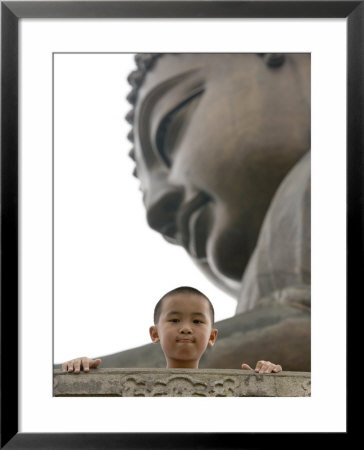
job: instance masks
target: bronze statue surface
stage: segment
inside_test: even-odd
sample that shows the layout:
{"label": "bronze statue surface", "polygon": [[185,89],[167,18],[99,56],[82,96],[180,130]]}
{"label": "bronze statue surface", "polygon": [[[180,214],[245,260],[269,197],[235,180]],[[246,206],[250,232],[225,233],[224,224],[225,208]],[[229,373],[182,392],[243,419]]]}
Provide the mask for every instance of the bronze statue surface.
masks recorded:
{"label": "bronze statue surface", "polygon": [[[160,54],[136,56],[137,70],[128,77],[133,88],[129,96],[133,108],[127,118],[133,128],[129,137],[135,146],[130,154],[136,164],[136,174],[140,181],[148,224],[168,241],[184,247],[196,265],[219,287],[237,299],[236,316],[218,323],[219,338],[213,350],[208,351],[201,362],[201,367],[228,368],[239,367],[242,358],[249,363],[261,359],[270,359],[280,363],[287,370],[310,371],[310,54]],[[103,367],[163,367],[164,359],[159,349],[150,345],[103,357]]]}

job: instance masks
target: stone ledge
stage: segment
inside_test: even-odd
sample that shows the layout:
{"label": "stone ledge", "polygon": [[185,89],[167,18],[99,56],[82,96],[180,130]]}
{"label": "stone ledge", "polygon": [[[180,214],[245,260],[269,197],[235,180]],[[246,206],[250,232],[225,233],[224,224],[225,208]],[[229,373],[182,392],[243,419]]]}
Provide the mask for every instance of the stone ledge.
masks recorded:
{"label": "stone ledge", "polygon": [[54,371],[54,396],[90,396],[153,397],[161,396],[166,397],[293,397],[311,397],[311,372],[290,372],[284,371],[277,374],[258,374],[253,371],[222,369],[138,369],[129,368],[113,369],[91,369],[89,373],[71,374],[65,373],[58,369]]}

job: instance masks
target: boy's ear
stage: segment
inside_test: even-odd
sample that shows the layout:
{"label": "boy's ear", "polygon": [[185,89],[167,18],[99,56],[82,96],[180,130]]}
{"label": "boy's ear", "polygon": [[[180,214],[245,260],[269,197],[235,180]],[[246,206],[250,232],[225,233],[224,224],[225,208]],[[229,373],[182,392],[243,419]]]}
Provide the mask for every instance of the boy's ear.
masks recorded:
{"label": "boy's ear", "polygon": [[218,332],[218,330],[216,329],[212,329],[211,332],[210,337],[208,342],[208,346],[213,346],[217,338]]}
{"label": "boy's ear", "polygon": [[151,339],[153,343],[159,343],[160,341],[157,328],[156,326],[151,326],[149,330]]}

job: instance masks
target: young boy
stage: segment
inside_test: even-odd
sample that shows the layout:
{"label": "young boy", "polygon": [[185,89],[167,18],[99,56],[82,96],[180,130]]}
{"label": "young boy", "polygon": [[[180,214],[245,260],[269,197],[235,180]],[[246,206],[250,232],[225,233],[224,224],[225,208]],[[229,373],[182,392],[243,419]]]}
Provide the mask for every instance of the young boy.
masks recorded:
{"label": "young boy", "polygon": [[[217,338],[218,330],[214,328],[214,310],[210,301],[203,293],[192,287],[182,286],[166,293],[155,306],[154,315],[154,325],[150,327],[151,342],[160,344],[166,359],[167,368],[186,368],[197,369],[201,358],[208,346],[213,346]],[[90,368],[98,368],[102,360],[83,357],[66,362],[62,366],[62,371],[78,373],[82,370],[87,373]],[[266,361],[258,361],[255,368],[255,372],[262,373],[278,372],[282,370],[282,366]],[[253,370],[250,366],[244,363],[240,366],[245,370]]]}

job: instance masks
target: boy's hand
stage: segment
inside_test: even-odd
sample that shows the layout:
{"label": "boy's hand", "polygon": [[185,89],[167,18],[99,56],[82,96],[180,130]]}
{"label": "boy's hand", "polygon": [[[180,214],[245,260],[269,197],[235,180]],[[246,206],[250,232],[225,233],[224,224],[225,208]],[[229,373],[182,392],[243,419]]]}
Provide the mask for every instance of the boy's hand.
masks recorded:
{"label": "boy's hand", "polygon": [[73,372],[76,374],[80,373],[81,369],[85,372],[89,372],[89,368],[96,368],[100,365],[101,361],[101,359],[94,359],[96,360],[86,357],[80,357],[66,362],[62,364],[62,371],[66,373],[66,371],[70,373]]}
{"label": "boy's hand", "polygon": [[[260,373],[269,373],[273,372],[276,373],[282,371],[282,369],[281,365],[277,365],[268,361],[260,360],[262,361],[258,361],[255,368],[255,372]],[[245,370],[254,370],[247,364],[243,363],[242,365],[242,369]]]}

